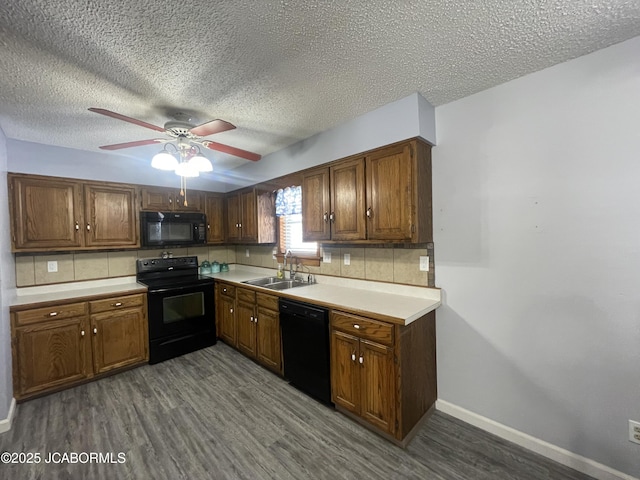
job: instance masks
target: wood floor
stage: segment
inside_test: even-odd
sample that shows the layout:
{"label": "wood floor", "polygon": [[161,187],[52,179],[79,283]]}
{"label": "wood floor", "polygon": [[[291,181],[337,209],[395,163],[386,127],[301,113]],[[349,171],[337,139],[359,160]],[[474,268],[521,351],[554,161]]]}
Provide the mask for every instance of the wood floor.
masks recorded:
{"label": "wood floor", "polygon": [[[0,478],[13,479],[293,479],[581,479],[590,478],[436,411],[405,450],[396,447],[331,409],[312,400],[222,343],[212,347],[156,365],[144,367],[19,405],[12,430],[0,435],[0,452],[40,452],[42,463],[27,465],[0,465]],[[124,463],[44,463],[51,452],[113,453],[116,462],[120,451],[127,457]]]}

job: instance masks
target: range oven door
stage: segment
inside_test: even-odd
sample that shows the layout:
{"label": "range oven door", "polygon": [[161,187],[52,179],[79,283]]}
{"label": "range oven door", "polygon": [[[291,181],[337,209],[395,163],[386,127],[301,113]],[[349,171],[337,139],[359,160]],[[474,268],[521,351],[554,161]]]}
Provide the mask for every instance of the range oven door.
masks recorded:
{"label": "range oven door", "polygon": [[212,333],[215,337],[215,318],[213,282],[187,286],[156,288],[148,290],[148,302],[149,336],[151,341],[171,337],[189,334]]}

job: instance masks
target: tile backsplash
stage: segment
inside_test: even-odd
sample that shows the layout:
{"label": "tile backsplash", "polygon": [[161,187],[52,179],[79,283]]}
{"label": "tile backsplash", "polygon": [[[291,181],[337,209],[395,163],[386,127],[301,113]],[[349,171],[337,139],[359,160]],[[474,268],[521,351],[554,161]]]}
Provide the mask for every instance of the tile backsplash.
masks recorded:
{"label": "tile backsplash", "polygon": [[[434,257],[433,243],[426,246],[418,248],[398,246],[391,246],[382,248],[372,247],[359,247],[355,246],[345,247],[323,246],[320,253],[324,258],[326,253],[331,253],[331,262],[322,262],[319,267],[303,267],[300,271],[318,274],[423,286],[435,286]],[[236,246],[236,263],[277,269],[277,262],[273,257],[273,246],[249,246]],[[429,271],[419,271],[420,256],[429,256]],[[345,254],[349,254],[349,265],[345,265],[344,258]]]}
{"label": "tile backsplash", "polygon": [[[15,255],[16,275],[16,286],[21,287],[125,276],[136,275],[136,259],[141,258],[147,258],[160,257],[162,250],[134,250],[129,251],[31,255]],[[232,263],[236,262],[236,246],[205,246],[190,248],[175,248],[170,250],[175,256],[196,255],[199,263],[205,260]],[[57,262],[57,272],[48,272],[48,264],[51,260]]]}
{"label": "tile backsplash", "polygon": [[[340,247],[330,246],[322,247],[321,254],[331,253],[331,262],[322,262],[319,267],[303,267],[300,271],[318,274],[422,286],[435,286],[433,245],[418,248],[397,246],[380,247]],[[21,287],[135,275],[136,262],[137,258],[147,258],[160,257],[162,250],[134,250],[130,251],[29,255],[16,255],[16,286]],[[210,246],[172,249],[174,256],[197,255],[199,264],[204,260],[257,266],[277,269],[277,263],[273,256],[273,246],[241,246]],[[420,256],[429,256],[429,272],[419,270]],[[57,272],[48,272],[48,261],[57,261]],[[349,266],[344,263],[345,254],[349,254]]]}

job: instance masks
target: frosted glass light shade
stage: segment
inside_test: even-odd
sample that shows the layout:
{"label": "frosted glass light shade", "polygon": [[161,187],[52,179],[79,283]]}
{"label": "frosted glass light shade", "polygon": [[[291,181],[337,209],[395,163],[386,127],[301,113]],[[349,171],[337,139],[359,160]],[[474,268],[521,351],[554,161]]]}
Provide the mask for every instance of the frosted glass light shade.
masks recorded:
{"label": "frosted glass light shade", "polygon": [[163,150],[152,158],[151,166],[157,169],[170,171],[175,170],[178,166],[178,162],[175,157],[165,150]]}
{"label": "frosted glass light shade", "polygon": [[199,171],[192,166],[191,166],[189,162],[180,162],[175,169],[176,174],[182,177],[199,177]]}
{"label": "frosted glass light shade", "polygon": [[209,172],[213,171],[213,169],[211,161],[205,157],[201,155],[194,155],[187,163],[194,168],[199,172]]}

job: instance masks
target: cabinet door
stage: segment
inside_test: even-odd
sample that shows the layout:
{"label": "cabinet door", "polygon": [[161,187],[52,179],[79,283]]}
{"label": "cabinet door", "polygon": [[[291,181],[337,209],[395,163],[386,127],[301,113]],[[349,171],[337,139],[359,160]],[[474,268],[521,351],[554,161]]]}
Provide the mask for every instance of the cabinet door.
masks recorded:
{"label": "cabinet door", "polygon": [[228,344],[235,347],[237,343],[237,327],[235,307],[235,301],[229,297],[220,294],[219,307],[219,324],[218,329],[220,338]]}
{"label": "cabinet door", "polygon": [[254,358],[256,357],[256,326],[254,320],[255,313],[254,312],[255,308],[254,305],[238,301],[237,304],[237,322],[238,340],[237,345],[239,350],[248,356]]}
{"label": "cabinet door", "polygon": [[360,414],[360,367],[358,363],[359,341],[356,337],[349,335],[339,331],[333,330],[331,334],[331,371],[332,401],[337,405],[357,414]]}
{"label": "cabinet door", "polygon": [[282,362],[281,357],[281,347],[279,317],[279,313],[268,308],[258,307],[257,314],[255,322],[257,331],[257,359],[264,365],[277,373],[281,373]]}
{"label": "cabinet door", "polygon": [[207,243],[221,243],[225,241],[224,228],[224,198],[220,195],[207,195],[205,203],[205,213],[207,220]]}
{"label": "cabinet door", "polygon": [[16,354],[18,378],[14,379],[17,399],[27,395],[61,386],[90,377],[92,373],[91,362],[91,346],[89,338],[88,323],[86,317],[81,317],[20,327],[15,330],[16,342]]}
{"label": "cabinet door", "polygon": [[161,211],[169,211],[173,210],[174,200],[174,192],[172,189],[162,188],[141,188],[142,204],[142,210]]}
{"label": "cabinet door", "polygon": [[302,184],[302,213],[303,239],[305,242],[325,240],[330,240],[330,230],[329,217],[330,211],[329,168],[326,167],[313,170],[304,174]]}
{"label": "cabinet door", "polygon": [[96,185],[85,185],[85,240],[86,246],[138,246],[137,233],[137,223],[135,208],[135,187],[120,187]]}
{"label": "cabinet door", "polygon": [[240,225],[241,221],[240,214],[241,210],[240,203],[240,197],[236,194],[226,197],[226,233],[228,241],[240,241]]}
{"label": "cabinet door", "polygon": [[395,390],[393,353],[392,349],[366,340],[360,340],[360,355],[358,359],[360,370],[360,387],[361,417],[382,430],[391,433],[395,433]]}
{"label": "cabinet door", "polygon": [[147,349],[148,337],[145,318],[143,309],[127,309],[96,314],[91,316],[91,334],[93,349],[94,369],[95,373],[102,373],[125,366],[143,362],[147,360]]}
{"label": "cabinet door", "polygon": [[84,234],[81,228],[84,221],[82,206],[82,191],[80,183],[72,181],[52,179],[13,177],[10,186],[11,190],[14,250],[65,248],[81,247],[84,243]]}
{"label": "cabinet door", "polygon": [[366,157],[367,231],[369,239],[392,240],[410,240],[413,226],[412,222],[414,205],[412,203],[412,180],[413,150],[409,143],[382,149]]}
{"label": "cabinet door", "polygon": [[189,191],[188,189],[186,192],[186,199],[176,190],[174,194],[174,211],[184,211],[201,213],[204,212],[204,204],[201,192]]}
{"label": "cabinet door", "polygon": [[332,240],[357,240],[366,238],[365,193],[364,157],[342,162],[330,168],[331,194],[331,208],[330,219]]}
{"label": "cabinet door", "polygon": [[241,229],[241,241],[245,242],[258,243],[257,209],[257,199],[255,190],[250,191],[241,194]]}

